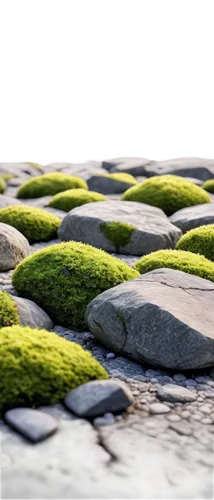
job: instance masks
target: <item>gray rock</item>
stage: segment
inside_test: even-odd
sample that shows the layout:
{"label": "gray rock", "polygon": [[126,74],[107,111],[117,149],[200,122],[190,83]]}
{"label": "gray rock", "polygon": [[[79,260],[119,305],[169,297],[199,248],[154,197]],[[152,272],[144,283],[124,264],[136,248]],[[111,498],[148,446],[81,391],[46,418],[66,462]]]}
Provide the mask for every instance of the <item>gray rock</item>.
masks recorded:
{"label": "gray rock", "polygon": [[174,402],[182,402],[180,403],[192,402],[196,400],[196,394],[192,392],[185,388],[177,385],[169,384],[167,384],[158,389],[157,394],[160,399],[165,401]]}
{"label": "gray rock", "polygon": [[11,226],[0,222],[0,271],[6,271],[15,268],[19,262],[29,255],[30,251],[30,247],[28,241],[18,230]]}
{"label": "gray rock", "polygon": [[[143,255],[159,249],[174,248],[178,239],[181,237],[181,231],[170,223],[162,210],[142,203],[121,201],[109,201],[92,203],[78,207],[70,211],[64,219],[58,230],[58,235],[61,240],[66,241],[72,240],[87,243],[110,252],[116,252],[124,254],[139,255]],[[114,221],[129,224],[136,228],[131,234],[129,243],[116,247],[107,237],[101,229],[102,224]]]}
{"label": "gray rock", "polygon": [[4,195],[0,195],[0,209],[10,206],[17,205],[21,205],[23,204],[22,201],[12,197]]}
{"label": "gray rock", "polygon": [[153,403],[149,405],[149,409],[151,414],[162,414],[169,413],[171,411],[169,407],[168,406],[161,403]]}
{"label": "gray rock", "polygon": [[196,205],[196,206],[184,208],[174,213],[169,219],[171,222],[173,224],[181,229],[183,233],[200,226],[210,224],[214,224],[214,203],[205,203],[207,204]]}
{"label": "gray rock", "polygon": [[190,425],[186,422],[170,422],[169,427],[175,431],[179,434],[183,435],[188,436],[192,434],[192,429]]}
{"label": "gray rock", "polygon": [[115,422],[115,418],[113,414],[111,413],[107,413],[102,417],[97,417],[95,420],[94,418],[93,425],[96,427],[110,425],[114,424]]}
{"label": "gray rock", "polygon": [[169,174],[200,179],[200,180],[205,181],[209,179],[214,178],[214,160],[195,158],[181,158],[169,160],[165,161],[155,162],[145,167],[145,175],[149,177],[156,175],[165,175]]}
{"label": "gray rock", "polygon": [[214,312],[213,308],[214,294],[214,284],[202,278],[171,269],[158,269],[133,280],[121,284],[104,292],[95,298],[87,307],[85,318],[90,330],[98,340],[112,350],[141,362],[147,362],[155,366],[160,366],[177,370],[197,369],[214,365]]}
{"label": "gray rock", "polygon": [[125,191],[129,188],[133,186],[133,183],[123,182],[107,176],[96,174],[98,175],[93,175],[89,178],[87,182],[88,184],[89,190],[97,192],[104,194],[113,194],[122,193]]}
{"label": "gray rock", "polygon": [[121,157],[103,161],[102,163],[102,167],[107,170],[110,171],[114,171],[130,173],[135,176],[138,175],[144,175],[144,167],[152,162],[146,159],[141,158]]}
{"label": "gray rock", "polygon": [[41,171],[36,168],[30,163],[26,162],[27,163],[0,163],[0,175],[7,173],[12,174],[16,176],[17,174],[26,177],[26,181],[27,180],[31,177],[41,175],[43,171]]}
{"label": "gray rock", "polygon": [[80,417],[94,417],[102,415],[108,412],[115,413],[124,410],[133,403],[133,398],[130,390],[124,383],[111,380],[102,380],[98,381],[92,381],[84,384],[69,392],[64,401],[65,405],[73,412]]}
{"label": "gray rock", "polygon": [[6,423],[30,440],[35,443],[37,443],[43,440],[51,435],[57,431],[58,427],[58,423],[56,419],[46,413],[42,412],[38,410],[26,408],[17,408],[6,411],[4,418]]}
{"label": "gray rock", "polygon": [[53,326],[53,322],[47,314],[47,313],[42,310],[37,304],[30,300],[19,297],[13,296],[13,299],[17,307],[21,325],[24,326],[28,326],[32,328],[51,330]]}

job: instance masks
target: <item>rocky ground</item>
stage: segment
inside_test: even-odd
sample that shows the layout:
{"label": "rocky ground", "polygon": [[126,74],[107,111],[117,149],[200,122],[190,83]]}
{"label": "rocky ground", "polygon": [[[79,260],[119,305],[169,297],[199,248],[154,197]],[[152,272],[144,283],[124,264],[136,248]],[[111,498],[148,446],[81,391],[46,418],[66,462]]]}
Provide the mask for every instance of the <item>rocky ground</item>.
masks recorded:
{"label": "rocky ground", "polygon": [[[2,472],[2,498],[161,498],[213,498],[213,464],[214,402],[214,369],[176,373],[168,370],[156,369],[146,364],[141,364],[114,353],[101,345],[89,331],[79,333],[55,324],[53,329],[58,335],[77,343],[93,354],[107,370],[113,380],[126,382],[132,393],[134,402],[125,412],[114,416],[110,411],[102,417],[91,419],[77,418],[61,404],[41,408],[41,410],[54,416],[59,422],[58,432],[44,441],[33,445],[1,421],[2,448],[1,462]],[[16,293],[11,284],[12,271],[0,273],[0,290],[5,290],[14,295]],[[116,255],[132,266],[138,259],[135,255]],[[32,252],[58,241],[31,245]],[[9,196],[15,196],[16,187],[10,186],[5,194]]]}

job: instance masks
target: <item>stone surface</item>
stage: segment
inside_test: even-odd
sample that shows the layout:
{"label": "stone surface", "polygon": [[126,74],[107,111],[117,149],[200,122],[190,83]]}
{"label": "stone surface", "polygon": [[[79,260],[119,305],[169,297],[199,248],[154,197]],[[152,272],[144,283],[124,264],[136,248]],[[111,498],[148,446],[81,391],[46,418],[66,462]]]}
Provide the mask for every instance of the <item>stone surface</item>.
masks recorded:
{"label": "stone surface", "polygon": [[18,311],[20,322],[22,326],[29,326],[32,328],[51,330],[53,326],[53,322],[52,321],[45,311],[42,310],[37,304],[30,300],[24,298],[13,296],[13,299],[16,304]]}
{"label": "stone surface", "polygon": [[27,240],[18,230],[11,226],[0,222],[0,271],[6,271],[12,269],[14,269],[19,262],[29,255],[30,251],[30,247]]}
{"label": "stone surface", "polygon": [[22,204],[22,201],[15,198],[4,195],[0,195],[0,209],[7,207],[7,206],[18,205]]}
{"label": "stone surface", "polygon": [[124,383],[110,380],[102,380],[98,381],[92,381],[82,385],[69,392],[64,401],[65,405],[73,412],[80,417],[96,417],[104,414],[108,412],[115,413],[123,410],[132,404],[133,400],[131,393]]}
{"label": "stone surface", "polygon": [[199,205],[182,209],[174,213],[169,219],[173,224],[181,229],[183,233],[200,226],[210,224],[214,224],[214,203],[208,203]]}
{"label": "stone surface", "polygon": [[123,182],[121,180],[117,180],[113,178],[97,174],[92,176],[88,179],[87,183],[88,183],[89,190],[101,193],[105,195],[106,194],[113,194],[122,193],[128,189],[133,186],[133,183]]}
{"label": "stone surface", "polygon": [[122,355],[129,356],[142,363],[146,361],[157,366],[161,366],[177,370],[195,369],[214,365],[214,333],[213,329],[214,319],[213,301],[214,297],[214,284],[207,280],[172,269],[161,269],[153,271],[128,282],[119,285],[97,296],[88,306],[85,318],[90,329],[98,340],[109,348]]}
{"label": "stone surface", "polygon": [[166,405],[161,403],[152,403],[154,404],[150,404],[149,409],[152,414],[163,414],[168,413],[170,412],[170,408]]}
{"label": "stone surface", "polygon": [[171,402],[182,402],[180,403],[192,402],[196,400],[196,396],[194,393],[187,389],[183,387],[176,385],[171,384],[167,384],[160,388],[157,391],[159,399]]}
{"label": "stone surface", "polygon": [[35,443],[39,442],[51,435],[58,429],[58,423],[56,419],[46,413],[37,410],[26,408],[17,408],[9,410],[5,413],[4,418],[7,424],[17,431],[30,440]]}
{"label": "stone surface", "polygon": [[141,176],[145,174],[145,167],[152,163],[154,163],[149,160],[141,158],[140,158],[121,157],[123,158],[117,158],[110,160],[105,160],[102,164],[103,168],[111,172],[120,172],[129,173],[133,175],[134,176]]}
{"label": "stone surface", "polygon": [[165,175],[169,174],[176,175],[184,177],[191,177],[199,179],[205,181],[209,179],[214,178],[214,160],[195,158],[180,158],[157,162],[153,163],[145,167],[145,175],[149,177],[156,175]]}
{"label": "stone surface", "polygon": [[[66,241],[72,240],[87,243],[110,252],[117,252],[125,254],[139,255],[143,255],[159,249],[174,248],[177,241],[181,236],[181,231],[170,223],[164,213],[159,209],[148,205],[135,202],[125,202],[110,201],[106,202],[100,202],[92,203],[78,207],[72,210],[67,214],[58,230],[58,235],[61,240]],[[129,224],[137,228],[131,235],[130,242],[124,246],[116,247],[100,229],[101,224],[114,221]]]}

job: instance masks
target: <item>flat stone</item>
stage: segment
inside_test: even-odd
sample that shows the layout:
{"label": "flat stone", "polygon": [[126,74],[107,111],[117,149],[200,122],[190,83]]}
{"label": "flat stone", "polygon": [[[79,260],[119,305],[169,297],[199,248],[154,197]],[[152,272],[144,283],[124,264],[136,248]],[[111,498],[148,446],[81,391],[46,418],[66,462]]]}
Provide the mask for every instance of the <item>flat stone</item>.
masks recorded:
{"label": "flat stone", "polygon": [[190,425],[185,422],[170,422],[168,426],[179,434],[183,435],[188,436],[192,434],[192,429]]}
{"label": "flat stone", "polygon": [[6,195],[0,195],[0,209],[10,206],[17,205],[21,205],[22,203],[22,201],[12,197],[10,197]]}
{"label": "flat stone", "polygon": [[142,158],[133,158],[123,157],[121,158],[117,158],[110,160],[103,161],[102,166],[107,170],[111,172],[116,172],[129,173],[133,175],[134,176],[140,176],[144,175],[146,171],[145,167],[146,167],[152,163],[154,163],[152,161]]}
{"label": "flat stone", "polygon": [[161,403],[153,403],[149,405],[149,410],[151,414],[163,414],[168,413],[170,412],[170,408],[168,406]]}
{"label": "flat stone", "polygon": [[175,374],[173,377],[173,379],[177,382],[183,382],[187,379],[186,378],[183,374]]}
{"label": "flat stone", "polygon": [[196,395],[187,389],[183,387],[176,385],[171,384],[167,384],[158,389],[157,393],[159,398],[166,401],[173,402],[182,402],[180,403],[192,402],[196,400]]}
{"label": "flat stone", "polygon": [[90,191],[93,191],[104,194],[113,194],[122,193],[134,185],[133,183],[121,181],[114,178],[103,175],[101,171],[99,176],[99,173],[95,174],[97,175],[92,175],[87,181],[88,186]]}
{"label": "flat stone", "polygon": [[80,417],[94,417],[102,415],[109,412],[114,413],[124,410],[132,404],[133,400],[132,394],[128,387],[124,383],[111,380],[99,380],[97,381],[92,381],[82,385],[71,391],[68,394],[65,398],[64,402],[68,409],[70,410]]}
{"label": "flat stone", "polygon": [[16,408],[7,411],[4,416],[5,421],[9,425],[14,429],[33,442],[36,443],[41,441],[48,437],[57,431],[58,427],[58,423],[56,419],[46,413],[40,412],[42,411],[26,408]]}
{"label": "flat stone", "polygon": [[15,296],[13,296],[13,299],[16,304],[18,311],[20,322],[22,326],[28,326],[32,328],[36,328],[48,330],[51,330],[53,326],[53,322],[52,321],[46,312],[41,309],[37,304],[30,300]]}
{"label": "flat stone", "polygon": [[27,239],[15,228],[9,225],[0,222],[0,272],[9,270],[15,268],[19,262],[29,255],[30,251],[30,247]]}
{"label": "flat stone", "polygon": [[197,205],[190,207],[184,208],[176,212],[172,216],[168,217],[172,224],[173,224],[182,230],[183,234],[184,233],[190,230],[198,227],[202,225],[214,224],[214,203],[207,203],[205,204]]}
{"label": "flat stone", "polygon": [[205,181],[209,179],[214,178],[214,160],[205,159],[199,158],[193,158],[182,158],[172,159],[164,161],[156,162],[151,163],[145,166],[144,174],[149,177],[159,175],[165,175],[169,174],[176,175],[183,177],[191,177],[199,179]]}
{"label": "flat stone", "polygon": [[[134,255],[144,255],[160,249],[175,248],[176,243],[182,234],[179,228],[171,224],[161,209],[137,202],[123,201],[112,201],[91,203],[83,205],[72,210],[65,216],[58,230],[58,237],[63,241],[68,241],[73,240],[89,244],[109,252]],[[131,233],[129,243],[117,247],[104,233],[102,229],[102,225],[111,222],[118,222],[128,224],[136,229]]]}
{"label": "flat stone", "polygon": [[[121,284],[104,292],[96,297],[87,307],[85,318],[90,330],[99,341],[113,351],[132,358],[141,363],[146,362],[158,367],[163,367],[178,370],[186,370],[202,368],[212,366],[214,362],[214,311],[213,307],[214,297],[214,284],[208,280],[173,269],[159,269],[145,274],[133,280]],[[188,385],[187,379],[184,385]],[[197,387],[197,383],[193,381],[195,386]]]}

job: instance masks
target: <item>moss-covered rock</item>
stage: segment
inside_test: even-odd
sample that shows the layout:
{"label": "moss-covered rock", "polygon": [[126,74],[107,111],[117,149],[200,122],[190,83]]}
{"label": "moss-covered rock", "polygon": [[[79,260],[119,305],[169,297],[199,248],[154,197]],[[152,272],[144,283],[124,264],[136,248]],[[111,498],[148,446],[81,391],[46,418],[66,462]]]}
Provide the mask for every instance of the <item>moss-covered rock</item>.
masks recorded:
{"label": "moss-covered rock", "polygon": [[6,185],[5,181],[3,177],[0,177],[0,193],[3,193],[5,190],[6,189]]}
{"label": "moss-covered rock", "polygon": [[0,291],[0,328],[10,326],[17,324],[20,324],[20,320],[19,318],[17,306],[8,293],[4,291]]}
{"label": "moss-covered rock", "polygon": [[138,272],[120,260],[108,254],[89,245],[73,242],[57,244],[37,252],[22,261],[13,272],[12,281],[17,291],[25,297],[33,300],[49,314],[51,318],[60,324],[69,325],[74,328],[79,329],[84,328],[84,314],[87,306],[97,295],[110,288],[124,281],[138,277]]}
{"label": "moss-covered rock", "polygon": [[186,251],[205,256],[208,260],[214,261],[214,223],[209,225],[205,225],[191,230],[181,237],[176,246],[177,249]]}
{"label": "moss-covered rock", "polygon": [[137,183],[137,181],[135,177],[130,174],[121,172],[122,173],[115,173],[107,174],[107,177],[116,181],[118,181],[130,184],[136,185]]}
{"label": "moss-covered rock", "polygon": [[141,258],[133,267],[142,274],[161,268],[169,268],[178,270],[194,275],[196,275],[211,281],[214,282],[214,263],[207,259],[203,256],[194,254],[186,251],[178,250],[159,250],[161,251],[154,252]]}
{"label": "moss-covered rock", "polygon": [[201,188],[181,177],[170,175],[164,175],[162,176],[153,177],[137,185],[132,187],[125,192],[122,197],[122,200],[142,202],[162,209],[168,216],[181,209],[186,207],[211,202],[210,195]]}
{"label": "moss-covered rock", "polygon": [[43,330],[32,329],[28,327],[15,326],[0,329],[0,359],[1,369],[0,390],[1,396],[0,401],[2,413],[13,407],[24,406],[38,406],[44,404],[53,404],[64,397],[69,391],[84,383],[96,379],[106,379],[108,376],[104,368],[93,358],[89,352],[85,351],[78,345],[58,336],[57,334]]}
{"label": "moss-covered rock", "polygon": [[214,179],[209,179],[211,180],[208,180],[204,183],[202,187],[204,187],[202,188],[210,193],[214,194]]}
{"label": "moss-covered rock", "polygon": [[65,191],[61,193],[56,194],[52,199],[49,204],[49,206],[68,212],[74,208],[88,203],[97,202],[106,200],[105,196],[99,193],[91,191],[87,191],[84,189],[71,189]]}
{"label": "moss-covered rock", "polygon": [[112,221],[110,222],[106,222],[101,224],[100,227],[101,232],[103,232],[110,242],[116,247],[116,251],[119,252],[119,247],[123,247],[129,243],[131,239],[132,234],[136,229],[137,228],[129,224],[116,221]]}
{"label": "moss-covered rock", "polygon": [[40,197],[48,195],[54,195],[60,192],[70,189],[77,188],[88,189],[86,182],[82,179],[76,176],[68,175],[58,172],[54,172],[34,177],[27,181],[22,185],[20,187],[17,194],[17,197],[23,199],[27,199]]}
{"label": "moss-covered rock", "polygon": [[0,210],[0,222],[10,225],[14,227],[24,235],[28,240],[31,243],[35,242],[48,241],[57,237],[57,230],[62,221],[59,218],[52,214],[44,210],[39,208],[22,205],[15,205],[6,207]]}

